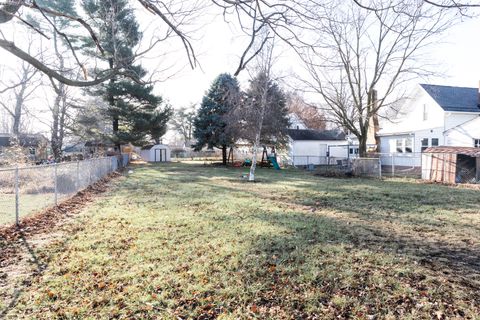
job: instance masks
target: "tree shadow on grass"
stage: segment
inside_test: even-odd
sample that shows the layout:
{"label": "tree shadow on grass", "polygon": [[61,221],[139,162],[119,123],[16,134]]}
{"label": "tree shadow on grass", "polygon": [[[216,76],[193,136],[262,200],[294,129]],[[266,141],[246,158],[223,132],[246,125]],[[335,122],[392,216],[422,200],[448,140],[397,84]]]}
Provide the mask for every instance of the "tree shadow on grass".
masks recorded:
{"label": "tree shadow on grass", "polygon": [[[320,313],[334,317],[348,317],[373,314],[384,316],[392,312],[398,317],[418,313],[418,301],[432,304],[432,309],[426,313],[435,318],[440,309],[445,316],[463,317],[467,311],[461,309],[469,305],[474,314],[480,310],[480,247],[456,248],[440,243],[432,244],[404,235],[397,235],[379,230],[371,230],[367,223],[349,223],[329,217],[324,217],[311,213],[286,212],[264,213],[260,212],[253,216],[261,222],[273,225],[285,230],[281,235],[276,234],[252,241],[251,250],[258,257],[264,257],[262,261],[257,261],[264,269],[263,276],[269,283],[253,303],[258,307],[262,306],[269,310],[283,304],[282,299],[292,300],[291,296],[305,297],[305,289],[316,297],[305,304],[313,304],[314,313]],[[303,309],[304,305],[292,305],[289,313],[305,318],[313,315]],[[376,284],[371,278],[380,277],[384,278]],[[401,286],[414,290],[408,291],[397,288]],[[344,301],[335,301],[341,296],[346,297]],[[245,279],[245,283],[250,283],[252,279]],[[303,279],[298,278],[303,272]],[[444,283],[445,278],[451,283]]]}
{"label": "tree shadow on grass", "polygon": [[[27,265],[27,275],[23,277],[20,276],[16,284],[8,284],[4,287],[10,287],[13,292],[9,298],[7,293],[2,294],[7,297],[5,301],[4,300],[5,306],[0,312],[0,320],[7,316],[10,311],[14,309],[18,302],[18,300],[21,295],[31,284],[34,279],[42,275],[49,265],[55,253],[53,252],[47,255],[39,255],[39,251],[35,249],[35,247],[28,238],[28,236],[24,231],[20,230],[18,233],[18,241],[14,242],[8,242],[7,245],[10,246],[9,250],[15,250],[16,254],[23,251],[25,256],[22,259],[13,261],[14,265],[8,265],[16,269],[23,267],[18,265],[19,263]],[[62,241],[56,242],[56,246],[58,246],[58,252],[67,246],[69,239],[65,239]],[[8,272],[6,275],[5,281],[13,281],[8,277]]]}

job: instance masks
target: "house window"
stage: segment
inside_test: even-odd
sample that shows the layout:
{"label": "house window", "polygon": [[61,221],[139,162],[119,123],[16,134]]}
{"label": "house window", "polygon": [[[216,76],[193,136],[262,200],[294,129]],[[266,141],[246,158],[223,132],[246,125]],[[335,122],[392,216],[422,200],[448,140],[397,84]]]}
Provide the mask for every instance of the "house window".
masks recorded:
{"label": "house window", "polygon": [[427,121],[428,119],[428,115],[427,106],[425,103],[423,106],[423,121]]}
{"label": "house window", "polygon": [[353,154],[358,155],[359,153],[359,148],[352,147],[349,149],[349,153],[352,155],[355,155]]}
{"label": "house window", "polygon": [[396,152],[399,153],[412,153],[413,151],[413,139],[410,137],[406,137],[408,138],[397,139],[396,142]]}
{"label": "house window", "polygon": [[476,148],[480,148],[480,139],[474,139],[474,147]]}
{"label": "house window", "polygon": [[397,139],[396,142],[396,152],[399,153],[403,153],[403,139]]}
{"label": "house window", "polygon": [[437,138],[432,138],[431,141],[431,145],[432,147],[439,146],[439,139]]}
{"label": "house window", "polygon": [[36,153],[36,149],[31,147],[30,149],[29,147],[29,154],[31,155],[35,155]]}
{"label": "house window", "polygon": [[421,140],[421,151],[423,152],[424,150],[428,148],[428,138],[425,138]]}
{"label": "house window", "polygon": [[412,153],[413,151],[413,142],[412,137],[411,139],[410,137],[405,139],[405,153]]}

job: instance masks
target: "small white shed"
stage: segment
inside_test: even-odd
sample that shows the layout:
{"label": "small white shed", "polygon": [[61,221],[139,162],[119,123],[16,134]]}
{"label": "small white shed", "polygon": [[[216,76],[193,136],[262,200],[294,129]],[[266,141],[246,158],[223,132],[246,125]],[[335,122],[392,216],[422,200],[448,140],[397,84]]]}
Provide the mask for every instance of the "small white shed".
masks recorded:
{"label": "small white shed", "polygon": [[140,155],[142,159],[148,162],[170,162],[171,160],[171,151],[170,149],[167,145],[159,144],[158,145],[148,146],[142,148],[140,152]]}

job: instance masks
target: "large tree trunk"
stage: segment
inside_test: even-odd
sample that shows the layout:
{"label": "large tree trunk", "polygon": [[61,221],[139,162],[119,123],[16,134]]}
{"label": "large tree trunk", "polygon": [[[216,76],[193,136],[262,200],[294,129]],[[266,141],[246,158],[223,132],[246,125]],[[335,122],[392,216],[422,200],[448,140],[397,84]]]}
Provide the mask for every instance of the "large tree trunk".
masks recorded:
{"label": "large tree trunk", "polygon": [[374,88],[371,92],[371,100],[373,113],[372,117],[373,133],[375,141],[375,150],[378,154],[380,151],[380,137],[376,134],[379,132],[380,128],[378,113],[378,94],[377,92]]}
{"label": "large tree trunk", "polygon": [[[54,104],[52,109],[52,115],[51,142],[50,140],[53,155],[56,163],[60,162],[62,157],[62,151],[64,134],[66,106],[67,103],[66,98],[66,85],[62,83],[59,83],[58,87],[53,87],[57,95],[55,99]],[[65,65],[63,56],[59,50],[58,43],[57,35],[55,32],[53,36],[54,42],[54,47],[56,55],[59,61],[60,70],[64,70]],[[54,18],[54,24],[56,21]]]}
{"label": "large tree trunk", "polygon": [[[113,135],[115,139],[116,143],[116,148],[119,154],[121,153],[121,145],[118,139],[119,124],[119,120],[118,116],[117,116],[114,111],[112,122]],[[110,89],[108,93],[108,98],[109,104],[112,109],[115,107],[115,100],[112,91],[115,81],[116,80],[112,77],[110,80]],[[114,63],[113,58],[108,58],[110,70],[114,70]]]}
{"label": "large tree trunk", "polygon": [[20,132],[22,109],[24,102],[24,97],[27,85],[26,81],[21,86],[20,90],[16,96],[16,102],[13,117],[13,121],[12,132],[14,136],[18,136]]}
{"label": "large tree trunk", "polygon": [[61,147],[59,141],[59,118],[61,98],[61,89],[58,89],[57,95],[55,99],[52,111],[53,119],[51,133],[51,146],[54,158],[57,163],[61,161]]}
{"label": "large tree trunk", "polygon": [[365,135],[357,137],[359,141],[359,156],[362,157],[366,157],[367,155],[367,137]]}
{"label": "large tree trunk", "polygon": [[227,166],[227,145],[223,145],[222,148],[222,161],[223,165]]}

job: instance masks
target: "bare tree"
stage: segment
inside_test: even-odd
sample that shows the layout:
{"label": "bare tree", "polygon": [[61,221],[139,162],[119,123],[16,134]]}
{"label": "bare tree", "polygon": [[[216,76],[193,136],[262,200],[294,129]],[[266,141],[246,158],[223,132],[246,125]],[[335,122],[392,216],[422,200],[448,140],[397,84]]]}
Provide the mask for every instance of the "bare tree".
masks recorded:
{"label": "bare tree", "polygon": [[[51,133],[50,143],[55,161],[60,163],[62,155],[62,150],[65,134],[67,115],[69,105],[67,99],[68,93],[67,95],[68,90],[67,85],[61,82],[55,85],[55,80],[51,79],[52,86],[56,94],[52,107],[50,108],[52,116]],[[62,70],[65,74],[66,65],[61,48],[61,44],[55,29],[67,27],[69,23],[68,21],[62,21],[55,16],[52,17],[53,27],[53,33],[52,31],[55,56],[57,56],[59,70]]]}
{"label": "bare tree", "polygon": [[1,82],[3,86],[0,90],[4,97],[3,99],[0,99],[0,106],[3,110],[11,119],[11,131],[14,136],[17,136],[21,133],[24,122],[23,116],[26,112],[26,105],[34,96],[35,91],[40,85],[40,80],[37,76],[38,74],[37,70],[26,62],[22,62],[18,70],[13,71],[16,75],[16,80],[11,80],[5,83]]}
{"label": "bare tree", "polygon": [[[474,4],[473,1],[464,1],[460,2],[456,0],[422,0],[423,3],[437,7],[451,9],[455,9],[464,10],[470,8],[480,8],[480,4]],[[378,11],[397,7],[403,4],[404,0],[400,0],[393,2],[391,2],[386,5],[380,1],[380,2],[373,4],[368,1],[356,0],[352,0],[360,7],[369,10],[374,11]]]}
{"label": "bare tree", "polygon": [[[329,19],[322,18],[317,21],[318,38],[315,46],[304,52],[303,56],[311,79],[305,81],[309,88],[322,98],[331,121],[355,135],[359,141],[359,149],[361,156],[365,156],[367,149],[367,139],[371,126],[377,126],[376,120],[381,110],[395,103],[394,92],[399,85],[416,77],[432,74],[420,60],[425,48],[443,31],[453,23],[444,10],[423,4],[416,5],[418,0],[403,1],[401,8],[393,7],[379,11],[364,10],[358,6],[337,1],[333,3],[334,7],[319,7],[318,16],[325,17],[328,9]],[[382,92],[377,98],[377,90]],[[394,0],[389,2],[394,4]]]}
{"label": "bare tree", "polygon": [[[255,173],[257,162],[257,157],[259,150],[262,146],[267,144],[280,146],[285,145],[287,138],[287,129],[289,125],[288,114],[285,95],[273,78],[272,69],[274,62],[274,41],[269,41],[265,43],[261,42],[262,49],[256,57],[256,66],[252,69],[253,75],[242,103],[237,105],[228,116],[229,130],[234,132],[236,137],[249,141],[252,145],[253,152],[252,157],[252,163],[250,168],[249,181],[255,181]],[[270,39],[266,33],[264,37]]]}
{"label": "bare tree", "polygon": [[[43,22],[52,26],[56,35],[64,40],[69,49],[71,58],[76,62],[78,69],[83,75],[83,80],[69,77],[59,71],[57,61],[47,63],[38,59],[20,47],[12,40],[7,38],[4,33],[0,33],[0,47],[17,57],[25,61],[49,77],[69,86],[86,87],[96,85],[106,81],[118,75],[128,76],[139,81],[134,74],[122,68],[120,63],[116,67],[101,73],[94,73],[94,78],[90,77],[86,64],[74,43],[75,38],[79,32],[84,36],[90,38],[100,53],[106,53],[90,23],[88,16],[67,13],[53,8],[42,1],[28,0],[9,0],[0,2],[0,26],[13,21],[18,21],[37,33],[45,39],[51,40],[50,36],[44,33],[37,25]],[[137,50],[135,59],[139,59],[167,38],[177,37],[181,42],[184,48],[189,62],[192,68],[196,66],[198,62],[188,32],[181,29],[199,14],[204,6],[204,1],[181,1],[131,0],[136,4],[148,12],[158,17],[161,26],[165,26],[168,30],[163,38],[159,37],[156,41],[151,41],[149,46],[143,50]],[[55,27],[51,17],[63,18],[70,21],[75,29],[75,35],[71,35],[66,31]],[[34,17],[34,22],[26,18],[28,14]]]}
{"label": "bare tree", "polygon": [[191,143],[193,138],[194,120],[196,116],[196,110],[194,104],[189,107],[182,107],[175,111],[173,116],[171,120],[171,124],[174,130],[176,130],[183,138],[185,144]]}

